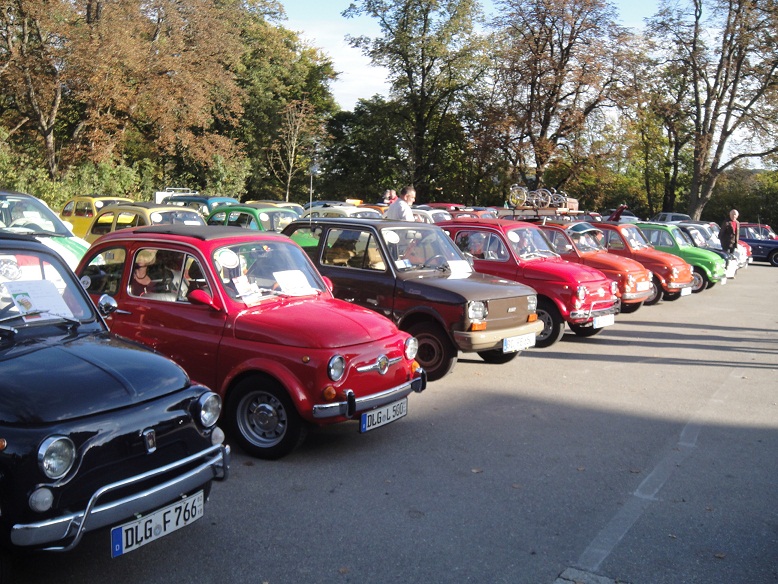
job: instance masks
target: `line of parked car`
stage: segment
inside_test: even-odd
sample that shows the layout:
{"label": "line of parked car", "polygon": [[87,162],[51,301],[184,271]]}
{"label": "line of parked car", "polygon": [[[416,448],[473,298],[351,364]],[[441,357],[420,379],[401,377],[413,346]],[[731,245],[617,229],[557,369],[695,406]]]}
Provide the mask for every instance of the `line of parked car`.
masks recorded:
{"label": "line of parked car", "polygon": [[[382,220],[382,206],[322,202],[305,209],[270,201],[241,202],[172,191],[160,203],[136,203],[115,198],[80,197],[68,202],[61,213],[73,232],[43,203],[27,194],[2,191],[0,195],[0,359],[4,372],[0,400],[0,583],[14,549],[73,549],[87,532],[107,528],[113,556],[130,552],[202,517],[212,483],[227,478],[230,452],[218,422],[245,452],[270,460],[290,454],[306,437],[307,428],[355,420],[361,434],[406,417],[410,398],[452,370],[460,352],[472,352],[491,365],[512,362],[524,349],[550,347],[568,330],[587,338],[616,323],[616,315],[725,284],[748,260],[735,261],[711,247],[713,236],[704,222],[583,221],[555,215],[532,223],[514,210],[464,209],[443,205],[415,209],[417,222]],[[778,264],[778,240],[764,238],[754,225],[742,224],[755,258]]]}

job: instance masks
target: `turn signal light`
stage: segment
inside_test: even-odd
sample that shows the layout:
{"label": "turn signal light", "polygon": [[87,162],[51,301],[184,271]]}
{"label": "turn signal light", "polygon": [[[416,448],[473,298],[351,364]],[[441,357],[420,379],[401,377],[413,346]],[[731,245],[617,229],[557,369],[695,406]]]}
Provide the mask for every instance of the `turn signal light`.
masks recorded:
{"label": "turn signal light", "polygon": [[7,443],[6,439],[0,438],[0,451],[3,451],[7,447]]}
{"label": "turn signal light", "polygon": [[486,330],[487,326],[487,324],[484,320],[479,322],[475,322],[471,323],[470,330],[473,331],[479,331]]}
{"label": "turn signal light", "polygon": [[330,401],[334,400],[337,394],[337,393],[334,387],[329,385],[323,390],[322,395],[325,400]]}
{"label": "turn signal light", "polygon": [[529,314],[527,318],[527,322],[533,322],[537,321],[538,315],[537,317],[537,313],[531,313],[533,314]]}

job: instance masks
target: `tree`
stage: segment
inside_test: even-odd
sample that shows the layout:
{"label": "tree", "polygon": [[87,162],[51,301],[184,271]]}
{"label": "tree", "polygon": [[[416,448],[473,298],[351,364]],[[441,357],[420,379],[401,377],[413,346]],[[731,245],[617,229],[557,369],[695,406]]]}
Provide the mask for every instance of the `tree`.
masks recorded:
{"label": "tree", "polygon": [[689,118],[694,131],[693,144],[694,154],[689,200],[689,215],[699,218],[705,206],[712,198],[717,180],[724,171],[748,160],[759,160],[778,152],[778,95],[775,90],[778,85],[778,45],[775,41],[775,32],[778,27],[778,10],[774,1],[756,2],[749,0],[693,0],[685,5],[665,4],[651,22],[650,32],[660,38],[668,58],[685,70],[691,90]]}
{"label": "tree", "polygon": [[[604,0],[502,0],[499,13],[492,24],[502,38],[497,75],[502,97],[504,144],[505,152],[515,169],[517,181],[532,189],[543,186],[545,172],[552,160],[565,149],[571,153],[577,149],[575,141],[602,110],[613,105],[612,98],[621,76],[620,49],[628,34],[616,24],[613,6]],[[575,156],[580,159],[582,152],[578,151]]]}
{"label": "tree", "polygon": [[307,165],[311,164],[318,142],[324,138],[323,125],[317,117],[312,104],[306,100],[295,100],[286,105],[283,109],[282,116],[283,122],[279,130],[279,135],[267,151],[268,165],[274,175],[285,187],[285,200],[288,202],[293,178]]}
{"label": "tree", "polygon": [[401,104],[404,123],[403,133],[396,137],[406,160],[405,180],[415,186],[421,201],[429,196],[430,186],[440,172],[439,156],[445,149],[443,142],[450,123],[447,118],[456,112],[458,100],[465,89],[478,82],[486,70],[482,37],[474,33],[473,26],[480,16],[475,0],[363,0],[351,4],[343,14],[347,18],[366,15],[377,20],[382,34],[379,38],[349,37],[351,45],[361,49],[374,65],[385,67],[389,72],[393,99]]}

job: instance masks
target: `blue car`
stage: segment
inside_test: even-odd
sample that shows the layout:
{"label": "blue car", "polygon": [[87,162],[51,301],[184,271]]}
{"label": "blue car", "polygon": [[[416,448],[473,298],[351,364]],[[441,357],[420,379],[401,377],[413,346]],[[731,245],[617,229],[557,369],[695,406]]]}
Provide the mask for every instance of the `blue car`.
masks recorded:
{"label": "blue car", "polygon": [[749,226],[747,227],[741,226],[739,230],[739,239],[751,246],[752,256],[755,261],[767,261],[773,266],[778,266],[778,240],[764,238],[755,228]]}

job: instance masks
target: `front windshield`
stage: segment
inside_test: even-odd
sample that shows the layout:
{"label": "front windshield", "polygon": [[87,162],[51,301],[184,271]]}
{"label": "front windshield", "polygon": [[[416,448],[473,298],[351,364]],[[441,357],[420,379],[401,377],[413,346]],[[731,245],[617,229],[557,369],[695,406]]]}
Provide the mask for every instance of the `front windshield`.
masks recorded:
{"label": "front windshield", "polygon": [[543,233],[539,228],[531,227],[514,228],[507,233],[507,237],[511,247],[516,255],[522,259],[527,260],[548,257],[558,257],[558,255],[553,249],[551,245]]}
{"label": "front windshield", "polygon": [[630,227],[623,229],[622,234],[631,249],[636,250],[652,247],[645,237],[641,230],[636,226],[634,227]]}
{"label": "front windshield", "polygon": [[259,219],[265,231],[270,231],[281,232],[288,224],[297,219],[298,215],[290,209],[284,209],[280,208],[277,210],[264,210],[259,213]]}
{"label": "front windshield", "polygon": [[7,244],[0,251],[0,332],[18,329],[24,326],[47,324],[57,321],[77,321],[94,318],[89,301],[79,283],[66,265],[52,255],[35,251],[15,249]]}
{"label": "front windshield", "polygon": [[316,295],[327,290],[326,285],[303,251],[290,241],[280,240],[276,241],[251,241],[217,248],[212,257],[214,272],[220,276],[224,289],[231,298],[252,307],[267,298],[279,296],[301,296]]}
{"label": "front windshield", "polygon": [[21,233],[40,233],[51,234],[63,237],[69,237],[73,235],[61,220],[41,201],[32,197],[9,194],[2,194],[0,198],[0,229],[7,231]]}
{"label": "front windshield", "polygon": [[681,248],[689,247],[693,247],[693,243],[691,242],[689,237],[679,228],[674,228],[670,230],[673,237],[677,245]]}
{"label": "front windshield", "polygon": [[195,211],[186,209],[177,210],[155,211],[150,215],[152,225],[165,224],[201,225],[205,225],[205,221],[199,213]]}
{"label": "front windshield", "polygon": [[706,247],[706,241],[704,237],[700,231],[696,228],[690,227],[684,233],[691,241],[695,246],[700,247]]}
{"label": "front windshield", "polygon": [[569,231],[568,232],[574,244],[579,251],[583,252],[604,251],[605,249],[603,241],[602,232],[598,230],[589,230],[581,232]]}
{"label": "front windshield", "polygon": [[402,272],[430,269],[444,270],[459,273],[472,273],[471,266],[450,238],[438,227],[426,224],[412,224],[411,228],[395,227],[380,230],[389,251],[390,255],[397,269]]}

